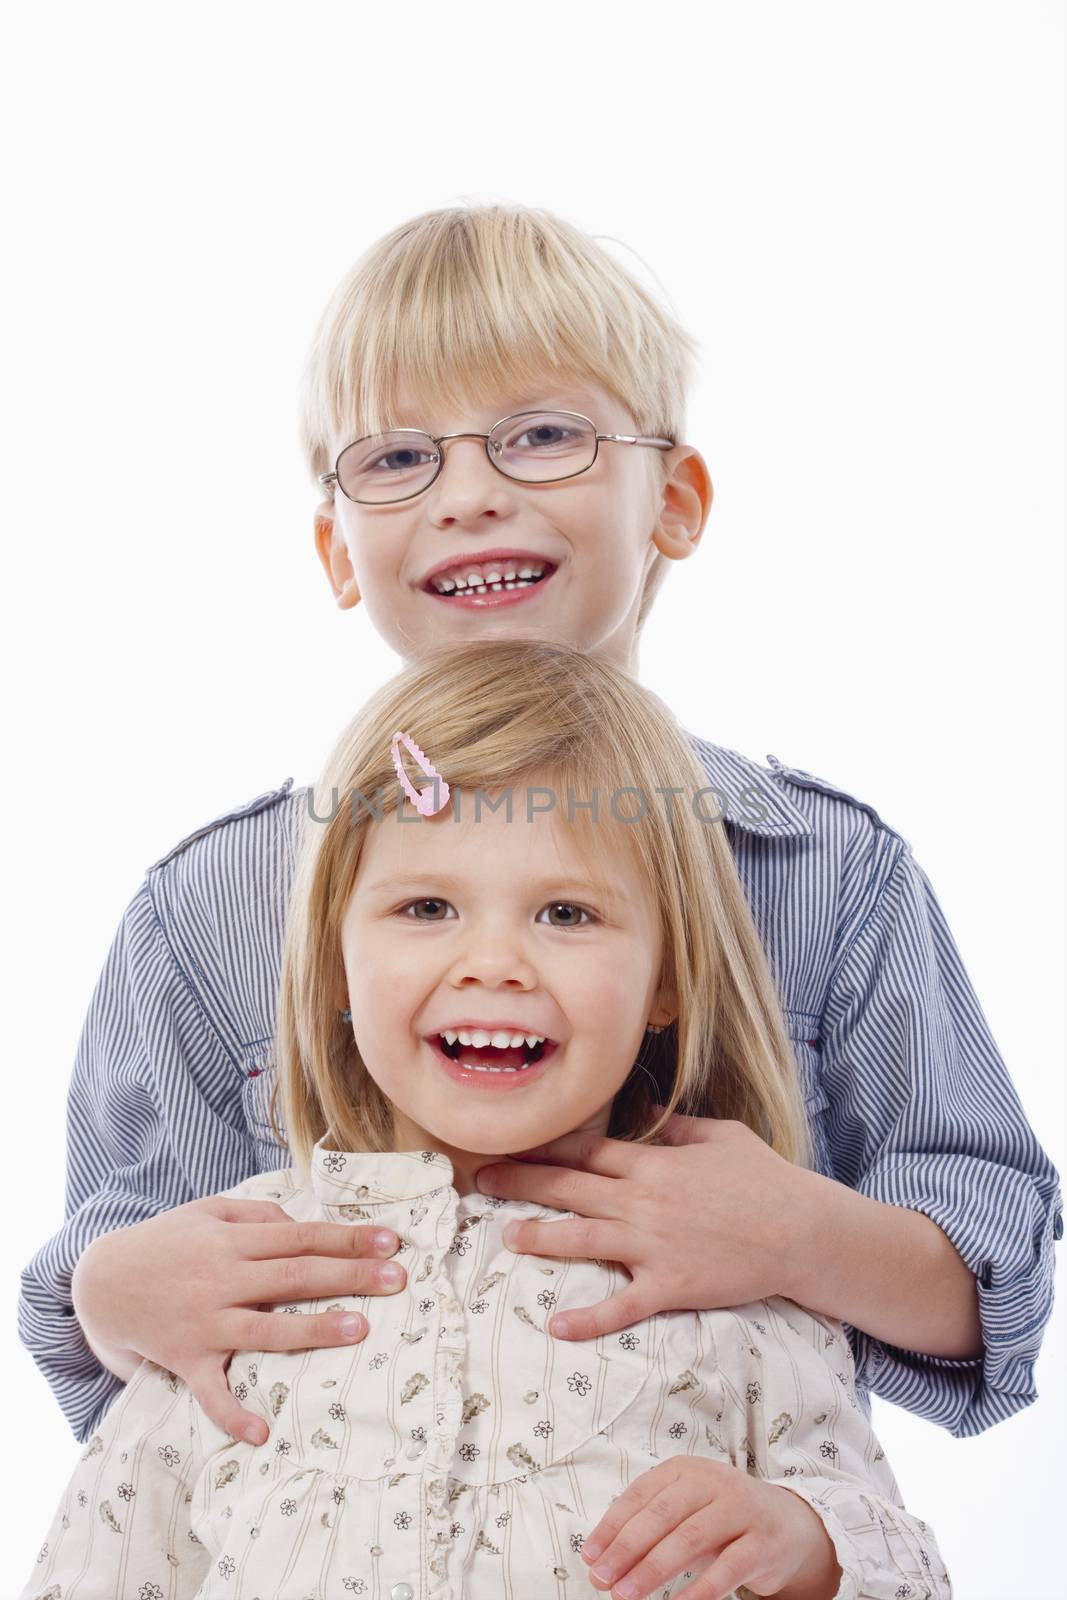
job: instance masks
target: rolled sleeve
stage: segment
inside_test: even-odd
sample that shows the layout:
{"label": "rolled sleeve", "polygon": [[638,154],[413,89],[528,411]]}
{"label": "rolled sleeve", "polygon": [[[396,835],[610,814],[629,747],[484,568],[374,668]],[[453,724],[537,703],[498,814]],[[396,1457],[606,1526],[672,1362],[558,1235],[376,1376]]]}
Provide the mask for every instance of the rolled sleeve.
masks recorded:
{"label": "rolled sleeve", "polygon": [[899,836],[886,834],[874,901],[858,921],[832,980],[823,1025],[823,1086],[827,1097],[826,1130],[835,1177],[874,1199],[925,1213],[943,1230],[976,1278],[984,1348],[974,1359],[941,1358],[898,1349],[846,1325],[861,1386],[963,1437],[976,1434],[1030,1404],[1036,1398],[1033,1371],[1053,1302],[1054,1244],[1063,1231],[1059,1175],[1035,1136],[993,1039],[929,881]]}

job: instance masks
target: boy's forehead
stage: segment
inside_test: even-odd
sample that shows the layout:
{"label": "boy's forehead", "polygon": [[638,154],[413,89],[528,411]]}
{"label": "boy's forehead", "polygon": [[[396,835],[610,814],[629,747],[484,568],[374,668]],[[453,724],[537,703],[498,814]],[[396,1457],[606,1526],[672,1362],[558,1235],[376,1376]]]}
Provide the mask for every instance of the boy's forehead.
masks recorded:
{"label": "boy's forehead", "polygon": [[449,432],[465,427],[486,429],[505,416],[533,409],[571,410],[588,415],[603,428],[624,408],[609,392],[590,380],[572,379],[560,374],[551,374],[508,390],[492,390],[469,396],[466,402],[448,402],[428,393],[420,393],[410,386],[402,386],[397,390],[395,426],[425,428],[433,432]]}

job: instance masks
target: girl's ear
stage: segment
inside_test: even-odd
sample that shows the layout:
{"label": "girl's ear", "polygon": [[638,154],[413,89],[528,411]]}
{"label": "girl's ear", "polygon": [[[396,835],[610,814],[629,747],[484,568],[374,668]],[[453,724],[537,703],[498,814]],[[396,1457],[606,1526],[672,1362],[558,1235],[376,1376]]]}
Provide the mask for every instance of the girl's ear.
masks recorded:
{"label": "girl's ear", "polygon": [[359,603],[361,597],[344,539],[337,524],[333,503],[327,499],[316,507],[314,522],[314,534],[317,553],[325,571],[339,608],[350,609]]}
{"label": "girl's ear", "polygon": [[666,987],[661,987],[657,993],[654,1004],[652,1013],[648,1019],[649,1023],[662,1027],[668,1026],[676,1020],[680,1009],[676,992]]}
{"label": "girl's ear", "polygon": [[699,452],[690,446],[677,446],[665,453],[668,471],[663,483],[652,541],[659,552],[676,561],[694,555],[710,511],[714,492],[707,466]]}

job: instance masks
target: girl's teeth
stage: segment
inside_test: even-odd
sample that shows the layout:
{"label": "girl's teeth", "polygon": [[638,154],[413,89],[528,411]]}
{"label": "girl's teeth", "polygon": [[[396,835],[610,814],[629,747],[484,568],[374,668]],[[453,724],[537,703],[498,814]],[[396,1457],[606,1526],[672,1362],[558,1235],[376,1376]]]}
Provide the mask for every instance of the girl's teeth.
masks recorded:
{"label": "girl's teeth", "polygon": [[489,1045],[499,1048],[518,1048],[525,1044],[533,1048],[536,1044],[546,1042],[542,1036],[531,1035],[503,1030],[444,1030],[442,1036],[451,1047],[458,1041],[462,1045],[483,1048]]}
{"label": "girl's teeth", "polygon": [[519,1067],[497,1067],[486,1064],[467,1064],[464,1070],[495,1073],[516,1073],[528,1070],[527,1066]]}

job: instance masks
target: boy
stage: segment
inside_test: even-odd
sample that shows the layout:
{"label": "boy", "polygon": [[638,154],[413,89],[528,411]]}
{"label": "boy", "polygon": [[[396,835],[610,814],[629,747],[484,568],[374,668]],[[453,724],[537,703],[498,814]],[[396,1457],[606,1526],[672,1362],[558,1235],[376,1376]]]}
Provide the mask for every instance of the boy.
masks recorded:
{"label": "boy", "polygon": [[[795,1229],[787,1239],[760,1232],[759,1165],[731,1122],[679,1129],[679,1147],[617,1161],[617,1147],[552,1152],[589,1167],[588,1174],[485,1168],[483,1188],[586,1212],[590,1224],[568,1224],[571,1254],[620,1260],[634,1278],[625,1295],[552,1325],[557,1337],[585,1338],[670,1305],[709,1309],[779,1292],[847,1324],[863,1400],[871,1389],[964,1437],[1033,1402],[1032,1371],[1052,1302],[1053,1241],[1063,1234],[1057,1175],[1029,1128],[928,882],[902,839],[868,806],[771,757],[773,771],[696,739],[779,985],[812,1123],[817,1171],[795,1170]],[[703,458],[681,441],[691,340],[591,239],[542,212],[492,207],[431,213],[406,224],[373,248],[335,292],[311,355],[304,411],[304,446],[329,495],[316,510],[315,545],[340,607],[364,605],[377,629],[405,659],[447,640],[515,636],[552,638],[636,669],[637,640],[669,563],[695,555],[713,495]],[[405,1280],[394,1235],[323,1224],[301,1229],[274,1205],[209,1196],[287,1161],[270,1121],[275,993],[295,822],[307,801],[291,780],[193,833],[153,867],[125,914],[91,1004],[70,1088],[67,1221],[24,1271],[20,1330],[82,1441],[143,1356],[183,1377],[213,1420],[232,1435],[262,1441],[265,1426],[230,1393],[225,1366],[234,1348],[300,1349],[363,1338],[368,1321],[259,1312],[286,1299],[394,1292]],[[649,1156],[673,1162],[672,1183],[640,1183]],[[607,1253],[608,1217],[620,1238]]]}

